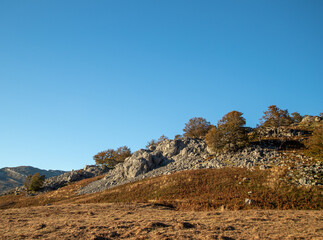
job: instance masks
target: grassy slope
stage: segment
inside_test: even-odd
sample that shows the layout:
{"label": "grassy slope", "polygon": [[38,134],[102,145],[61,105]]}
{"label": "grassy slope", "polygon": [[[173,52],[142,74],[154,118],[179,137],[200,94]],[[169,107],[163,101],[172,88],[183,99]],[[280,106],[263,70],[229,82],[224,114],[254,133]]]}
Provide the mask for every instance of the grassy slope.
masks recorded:
{"label": "grassy slope", "polygon": [[[322,196],[322,187],[294,187],[287,184],[278,179],[285,172],[281,169],[263,170],[255,170],[253,171],[241,168],[224,168],[220,169],[212,169],[194,170],[179,172],[171,175],[163,176],[147,179],[137,182],[127,184],[110,189],[103,192],[79,196],[76,193],[77,189],[96,179],[87,179],[62,188],[56,191],[46,193],[30,197],[12,195],[0,197],[0,209],[15,207],[33,206],[50,204],[76,203],[131,202],[152,202],[171,205],[179,209],[209,210],[221,208],[238,210],[236,209],[322,209],[323,205]],[[255,201],[250,205],[245,203],[246,197]]]}

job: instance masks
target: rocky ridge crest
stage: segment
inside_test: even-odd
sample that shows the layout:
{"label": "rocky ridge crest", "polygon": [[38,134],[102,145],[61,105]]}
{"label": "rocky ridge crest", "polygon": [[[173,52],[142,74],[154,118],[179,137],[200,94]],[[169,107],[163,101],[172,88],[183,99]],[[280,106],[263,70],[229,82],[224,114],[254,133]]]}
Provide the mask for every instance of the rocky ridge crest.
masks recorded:
{"label": "rocky ridge crest", "polygon": [[[251,169],[258,167],[262,170],[276,166],[288,167],[288,159],[298,159],[299,164],[290,169],[290,173],[297,172],[302,176],[302,181],[295,177],[292,181],[297,184],[306,185],[318,185],[323,183],[319,178],[322,174],[322,164],[300,164],[308,161],[308,157],[296,153],[292,153],[287,157],[281,152],[274,148],[270,148],[257,145],[251,146],[234,153],[211,154],[208,150],[206,143],[202,140],[187,138],[172,140],[166,140],[159,142],[156,146],[152,146],[148,149],[142,149],[136,152],[122,163],[118,164],[113,170],[109,171],[103,179],[93,182],[79,191],[80,194],[92,193],[105,190],[112,187],[139,180],[149,177],[153,177],[172,173],[185,170],[209,168],[236,167],[243,167]],[[312,170],[316,174],[301,174]],[[295,174],[290,177],[294,177]]]}

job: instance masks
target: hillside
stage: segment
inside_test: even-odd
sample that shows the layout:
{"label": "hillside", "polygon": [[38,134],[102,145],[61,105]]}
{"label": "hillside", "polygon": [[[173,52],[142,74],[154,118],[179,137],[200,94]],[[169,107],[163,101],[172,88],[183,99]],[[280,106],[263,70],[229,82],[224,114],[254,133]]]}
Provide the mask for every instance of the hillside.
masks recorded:
{"label": "hillside", "polygon": [[82,195],[78,194],[79,189],[92,183],[99,181],[103,176],[86,179],[69,184],[55,191],[46,192],[33,196],[23,194],[0,196],[0,209],[66,204],[95,203],[158,203],[175,209],[190,210],[205,210],[228,209],[232,210],[247,209],[322,209],[322,186],[294,186],[282,180],[286,169],[249,170],[245,168],[237,168],[225,167],[220,169],[205,169],[185,171],[178,172],[173,174],[150,178],[135,182],[122,185],[100,192]]}
{"label": "hillside", "polygon": [[64,173],[66,171],[56,170],[45,170],[29,166],[20,166],[18,167],[9,167],[1,168],[0,171],[0,194],[6,191],[16,187],[22,186],[25,180],[28,175],[32,175],[38,172],[42,175],[45,175],[46,179],[51,177],[60,175]]}
{"label": "hillside", "polygon": [[[323,177],[323,163],[319,156],[321,149],[321,136],[318,131],[322,126],[321,118],[306,116],[299,124],[277,127],[263,127],[259,129],[253,129],[249,128],[247,133],[241,125],[235,130],[248,137],[248,144],[235,150],[223,150],[218,152],[211,148],[208,138],[196,138],[179,136],[174,139],[162,138],[150,145],[131,154],[127,153],[123,161],[114,161],[122,149],[129,151],[125,146],[116,151],[110,150],[99,153],[94,159],[102,161],[106,156],[113,165],[109,166],[103,164],[86,166],[82,169],[65,173],[58,176],[47,179],[40,191],[35,193],[25,192],[25,188],[19,188],[11,194],[0,198],[0,208],[44,205],[48,204],[101,202],[143,202],[156,201],[160,203],[165,203],[179,209],[183,208],[196,209],[216,209],[223,206],[229,209],[247,209],[251,208],[262,209],[321,209]],[[313,143],[317,155],[309,155],[305,146],[310,138],[319,141]],[[223,131],[220,124],[213,132],[209,130],[212,134],[216,131]],[[228,132],[234,136],[235,132],[227,128]],[[231,142],[224,143],[231,148]]]}

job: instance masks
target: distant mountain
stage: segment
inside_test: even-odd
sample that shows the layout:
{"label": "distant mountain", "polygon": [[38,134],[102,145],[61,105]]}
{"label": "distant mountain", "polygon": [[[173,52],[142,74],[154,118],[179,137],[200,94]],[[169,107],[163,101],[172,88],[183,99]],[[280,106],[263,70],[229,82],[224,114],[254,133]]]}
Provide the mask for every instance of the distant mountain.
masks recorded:
{"label": "distant mountain", "polygon": [[57,170],[45,170],[29,166],[20,166],[18,167],[9,167],[1,168],[0,171],[0,194],[10,189],[23,185],[25,180],[28,175],[32,175],[38,172],[42,175],[45,175],[46,179],[51,177],[60,175],[64,173],[65,173],[65,171]]}

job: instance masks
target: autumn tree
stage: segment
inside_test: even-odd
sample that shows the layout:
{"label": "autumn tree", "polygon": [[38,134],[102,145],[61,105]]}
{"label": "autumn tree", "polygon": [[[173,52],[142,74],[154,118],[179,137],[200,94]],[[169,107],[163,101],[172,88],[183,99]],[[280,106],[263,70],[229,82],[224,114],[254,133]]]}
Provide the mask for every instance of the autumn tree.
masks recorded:
{"label": "autumn tree", "polygon": [[112,168],[117,164],[124,161],[126,158],[131,156],[131,149],[126,146],[121,146],[123,147],[119,147],[117,150],[111,149],[109,149],[105,151],[100,152],[93,156],[93,158],[95,161],[97,165],[105,165],[111,168]]}
{"label": "autumn tree", "polygon": [[297,112],[295,112],[291,113],[292,118],[291,116],[291,118],[292,122],[296,123],[300,123],[302,121],[303,117]]}
{"label": "autumn tree", "polygon": [[272,105],[268,107],[268,110],[264,112],[264,116],[260,119],[261,127],[273,127],[277,128],[283,126],[287,126],[291,124],[292,122],[292,120],[290,116],[289,115],[288,110],[283,110],[279,108],[275,105]]}
{"label": "autumn tree", "polygon": [[199,117],[193,117],[195,118],[191,118],[188,123],[185,124],[185,128],[183,130],[184,134],[182,134],[186,137],[195,138],[204,138],[205,136],[212,127],[212,125],[203,118]]}
{"label": "autumn tree", "polygon": [[37,191],[41,189],[45,180],[45,175],[40,175],[40,173],[34,173],[36,174],[27,176],[26,181],[25,179],[24,186],[26,187],[27,191]]}
{"label": "autumn tree", "polygon": [[217,126],[212,128],[206,135],[205,138],[207,144],[210,149],[216,152],[227,151],[235,151],[247,145],[248,143],[248,139],[247,132],[244,126],[246,122],[244,118],[242,117],[243,113],[236,111],[232,111],[227,114],[218,122]]}

